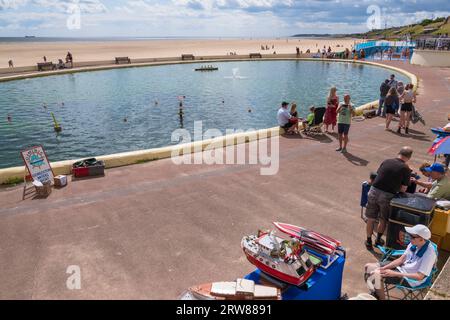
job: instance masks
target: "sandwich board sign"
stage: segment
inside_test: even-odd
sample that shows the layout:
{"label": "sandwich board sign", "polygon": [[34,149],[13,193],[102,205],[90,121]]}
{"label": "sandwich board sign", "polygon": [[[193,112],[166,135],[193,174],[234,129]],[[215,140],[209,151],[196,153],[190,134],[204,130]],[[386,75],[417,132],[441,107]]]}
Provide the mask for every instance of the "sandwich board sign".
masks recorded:
{"label": "sandwich board sign", "polygon": [[36,146],[31,148],[21,151],[21,155],[23,159],[27,169],[33,179],[41,182],[42,183],[49,181],[52,183],[54,179],[54,175],[47,157],[44,150],[42,146]]}

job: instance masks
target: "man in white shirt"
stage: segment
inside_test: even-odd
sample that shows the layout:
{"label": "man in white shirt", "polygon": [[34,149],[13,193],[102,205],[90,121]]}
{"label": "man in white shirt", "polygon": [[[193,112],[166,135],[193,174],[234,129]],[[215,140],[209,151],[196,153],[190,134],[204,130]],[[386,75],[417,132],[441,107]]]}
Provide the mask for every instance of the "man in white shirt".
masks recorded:
{"label": "man in white shirt", "polygon": [[289,104],[288,102],[282,102],[282,104],[277,114],[277,119],[279,126],[286,130],[287,132],[291,134],[295,132],[295,125],[297,125],[297,121],[291,121],[292,118],[296,119],[295,117],[291,116],[290,112],[287,109],[287,108]]}
{"label": "man in white shirt", "polygon": [[430,276],[437,259],[437,255],[434,246],[429,239],[431,238],[431,231],[425,226],[420,224],[413,227],[404,227],[410,238],[410,243],[402,256],[392,262],[378,263],[370,263],[365,265],[365,278],[369,286],[373,286],[377,297],[381,300],[385,300],[384,287],[383,282],[389,284],[400,284],[404,286],[413,288],[423,284],[428,276]]}

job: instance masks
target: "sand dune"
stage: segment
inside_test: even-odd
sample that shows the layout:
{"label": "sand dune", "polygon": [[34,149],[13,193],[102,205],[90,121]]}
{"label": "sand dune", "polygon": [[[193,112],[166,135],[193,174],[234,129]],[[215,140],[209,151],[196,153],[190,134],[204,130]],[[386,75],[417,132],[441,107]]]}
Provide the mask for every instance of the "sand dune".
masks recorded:
{"label": "sand dune", "polygon": [[[228,39],[218,40],[144,40],[114,41],[84,41],[62,42],[0,42],[0,68],[8,67],[8,62],[11,58],[16,66],[30,66],[43,61],[43,56],[46,56],[48,61],[58,62],[58,58],[64,59],[68,50],[72,53],[75,61],[86,61],[111,60],[118,56],[128,56],[132,59],[144,58],[171,57],[179,56],[183,53],[191,53],[195,55],[225,55],[231,52],[238,54],[247,54],[251,52],[272,53],[295,53],[298,46],[304,53],[309,48],[313,53],[324,46],[330,46],[334,50],[340,51],[344,48],[351,48],[356,39],[313,39],[309,38],[295,39],[250,39],[232,40]],[[269,45],[269,50],[261,50],[261,45]]]}

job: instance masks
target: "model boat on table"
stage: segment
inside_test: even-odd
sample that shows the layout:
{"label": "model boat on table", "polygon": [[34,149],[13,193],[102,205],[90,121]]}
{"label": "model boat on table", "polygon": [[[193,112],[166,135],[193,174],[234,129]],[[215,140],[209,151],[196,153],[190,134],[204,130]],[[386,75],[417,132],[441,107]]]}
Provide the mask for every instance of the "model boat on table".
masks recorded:
{"label": "model boat on table", "polygon": [[280,289],[262,285],[256,285],[253,280],[237,279],[236,281],[228,282],[218,282],[208,283],[191,287],[180,299],[186,300],[259,300],[281,300],[281,294]]}
{"label": "model boat on table", "polygon": [[341,242],[328,236],[319,233],[314,231],[290,224],[278,222],[272,223],[281,231],[287,234],[304,242],[305,246],[319,253],[327,255],[331,255],[341,248]]}
{"label": "model boat on table", "polygon": [[259,269],[270,276],[287,283],[299,286],[305,283],[312,275],[320,262],[313,263],[309,254],[304,248],[304,244],[301,240],[296,238],[286,239],[276,236],[274,231],[268,232],[259,232],[258,235],[249,235],[242,238],[241,246],[248,260]]}

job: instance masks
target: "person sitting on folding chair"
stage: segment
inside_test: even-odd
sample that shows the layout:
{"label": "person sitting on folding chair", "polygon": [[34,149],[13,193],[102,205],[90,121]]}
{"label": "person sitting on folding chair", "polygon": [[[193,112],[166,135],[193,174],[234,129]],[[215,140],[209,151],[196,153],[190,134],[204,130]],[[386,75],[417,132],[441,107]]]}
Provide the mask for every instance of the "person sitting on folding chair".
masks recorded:
{"label": "person sitting on folding chair", "polygon": [[403,255],[391,262],[373,263],[366,264],[365,269],[365,278],[369,287],[373,287],[377,298],[381,300],[385,300],[385,295],[384,288],[385,284],[396,285],[401,285],[405,287],[413,289],[424,283],[431,274],[437,259],[435,248],[429,239],[431,238],[431,231],[424,225],[419,224],[413,227],[404,227],[411,240]]}
{"label": "person sitting on folding chair", "polygon": [[313,106],[311,106],[309,110],[310,110],[310,112],[307,116],[306,119],[301,119],[302,121],[303,131],[305,134],[314,123],[315,117],[315,107]]}

